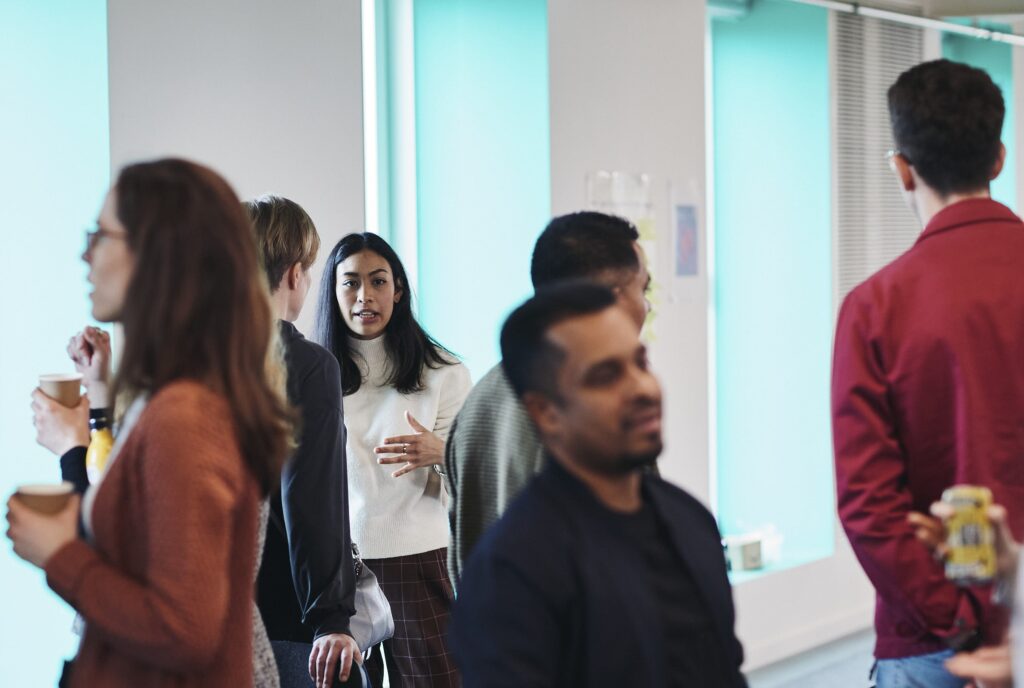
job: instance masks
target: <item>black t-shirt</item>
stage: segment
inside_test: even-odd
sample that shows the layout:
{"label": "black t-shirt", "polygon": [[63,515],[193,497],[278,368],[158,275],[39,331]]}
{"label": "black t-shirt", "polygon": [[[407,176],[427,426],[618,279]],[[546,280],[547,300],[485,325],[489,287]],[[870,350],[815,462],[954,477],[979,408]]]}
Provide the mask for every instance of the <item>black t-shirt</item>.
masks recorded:
{"label": "black t-shirt", "polygon": [[615,514],[614,519],[621,535],[628,539],[636,553],[638,569],[652,592],[659,615],[652,627],[660,628],[666,663],[667,685],[676,688],[721,688],[723,677],[728,675],[723,650],[706,603],[689,570],[673,546],[667,530],[649,505],[645,503],[636,514]]}

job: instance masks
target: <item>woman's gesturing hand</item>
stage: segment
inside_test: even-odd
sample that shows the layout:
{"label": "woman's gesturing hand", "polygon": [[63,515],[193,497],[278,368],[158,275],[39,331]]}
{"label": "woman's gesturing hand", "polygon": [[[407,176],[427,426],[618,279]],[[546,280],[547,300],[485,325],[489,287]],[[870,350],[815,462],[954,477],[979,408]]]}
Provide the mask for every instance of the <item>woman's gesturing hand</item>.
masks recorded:
{"label": "woman's gesturing hand", "polygon": [[401,468],[391,475],[397,478],[418,468],[442,464],[444,455],[444,441],[417,421],[407,410],[404,416],[416,434],[386,438],[382,445],[375,448],[374,453],[384,455],[377,460],[381,464],[406,464]]}
{"label": "woman's gesturing hand", "polygon": [[70,339],[67,349],[67,353],[75,365],[76,370],[83,375],[83,384],[87,388],[94,407],[103,408],[109,406],[108,389],[110,371],[111,351],[110,335],[100,328],[88,326]]}

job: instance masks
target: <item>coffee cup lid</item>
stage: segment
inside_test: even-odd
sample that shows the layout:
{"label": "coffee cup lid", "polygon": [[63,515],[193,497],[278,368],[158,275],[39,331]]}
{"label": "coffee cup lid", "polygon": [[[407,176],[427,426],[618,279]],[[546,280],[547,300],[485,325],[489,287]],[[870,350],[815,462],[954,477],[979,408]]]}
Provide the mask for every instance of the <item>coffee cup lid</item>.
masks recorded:
{"label": "coffee cup lid", "polygon": [[43,496],[62,495],[73,491],[74,485],[68,481],[64,481],[60,483],[32,484],[21,485],[17,489],[17,493]]}
{"label": "coffee cup lid", "polygon": [[53,373],[51,374],[43,374],[39,376],[40,381],[50,381],[55,382],[83,380],[83,375],[79,373]]}

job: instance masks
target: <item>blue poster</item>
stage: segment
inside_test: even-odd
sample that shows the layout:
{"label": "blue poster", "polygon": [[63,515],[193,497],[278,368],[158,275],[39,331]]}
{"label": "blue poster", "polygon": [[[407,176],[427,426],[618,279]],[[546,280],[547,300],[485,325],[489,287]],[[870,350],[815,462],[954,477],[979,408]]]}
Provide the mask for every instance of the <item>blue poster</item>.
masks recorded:
{"label": "blue poster", "polygon": [[676,236],[675,249],[675,276],[694,276],[698,274],[698,255],[697,210],[695,205],[675,205],[675,232]]}

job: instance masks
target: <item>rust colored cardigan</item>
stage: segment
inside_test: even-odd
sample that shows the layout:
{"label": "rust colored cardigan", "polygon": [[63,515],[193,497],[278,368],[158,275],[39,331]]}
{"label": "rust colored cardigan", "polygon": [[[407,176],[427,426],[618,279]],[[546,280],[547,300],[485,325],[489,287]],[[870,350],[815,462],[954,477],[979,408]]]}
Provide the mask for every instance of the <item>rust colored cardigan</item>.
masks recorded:
{"label": "rust colored cardigan", "polygon": [[98,490],[92,512],[94,547],[79,539],[61,548],[44,567],[50,587],[85,617],[86,629],[73,671],[72,687],[136,686],[215,687],[252,685],[252,613],[259,491],[241,456],[226,400],[196,382],[180,381],[166,386],[151,399]]}

